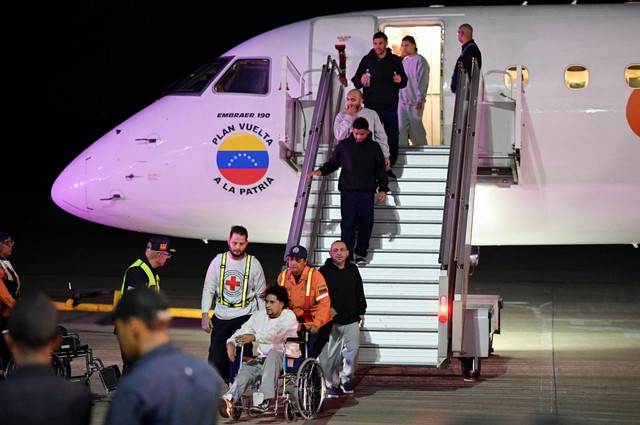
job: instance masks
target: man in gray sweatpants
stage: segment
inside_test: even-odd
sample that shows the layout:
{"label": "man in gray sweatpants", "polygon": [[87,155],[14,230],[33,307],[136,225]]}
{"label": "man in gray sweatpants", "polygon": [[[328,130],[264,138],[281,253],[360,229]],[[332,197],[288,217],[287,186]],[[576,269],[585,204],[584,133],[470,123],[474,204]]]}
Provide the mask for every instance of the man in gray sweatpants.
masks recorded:
{"label": "man in gray sweatpants", "polygon": [[359,348],[359,329],[364,326],[364,316],[367,306],[363,288],[363,283],[357,266],[349,261],[349,252],[344,241],[335,241],[331,246],[330,256],[319,270],[325,278],[331,297],[331,308],[333,319],[329,342],[325,346],[318,359],[325,373],[326,384],[329,388],[327,398],[337,397],[343,394],[353,394],[354,390],[350,383],[355,373]]}

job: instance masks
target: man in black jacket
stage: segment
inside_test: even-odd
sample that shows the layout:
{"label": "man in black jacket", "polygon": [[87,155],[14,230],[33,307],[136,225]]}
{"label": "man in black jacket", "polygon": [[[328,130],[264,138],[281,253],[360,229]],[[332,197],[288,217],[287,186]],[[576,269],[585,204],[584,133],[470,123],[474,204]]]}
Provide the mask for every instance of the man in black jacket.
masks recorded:
{"label": "man in black jacket", "polygon": [[[377,32],[373,37],[373,48],[367,55],[363,57],[352,80],[356,88],[363,90],[364,103],[367,108],[375,110],[378,114],[383,125],[388,139],[391,167],[396,163],[398,156],[398,143],[399,131],[397,111],[398,107],[398,92],[407,85],[407,77],[403,67],[401,58],[392,53],[391,49],[387,47],[389,38],[382,32]],[[395,177],[394,173],[389,169],[389,176]],[[366,76],[368,69],[370,77]]]}
{"label": "man in black jacket", "polygon": [[464,72],[470,74],[471,70],[472,60],[474,59],[477,61],[478,69],[481,69],[482,61],[481,53],[473,38],[473,27],[469,24],[465,23],[459,27],[457,33],[459,42],[462,44],[461,49],[461,53],[457,59],[451,81],[451,92],[456,93],[458,63],[462,63]]}
{"label": "man in black jacket", "polygon": [[330,392],[326,395],[330,398],[339,396],[340,392],[352,395],[354,391],[350,384],[357,367],[357,359],[359,348],[359,329],[364,326],[364,316],[367,306],[363,288],[363,283],[358,268],[347,260],[349,253],[345,243],[341,241],[335,241],[331,246],[330,256],[319,270],[324,277],[331,294],[331,309],[333,316],[330,338],[318,358],[325,373],[325,379]]}
{"label": "man in black jacket", "polygon": [[383,155],[380,146],[372,140],[367,119],[360,117],[354,120],[352,134],[346,139],[340,141],[334,150],[330,159],[317,170],[309,173],[306,178],[314,176],[325,176],[341,168],[338,188],[341,193],[341,238],[345,243],[350,253],[355,251],[355,261],[357,265],[366,265],[366,257],[373,226],[375,195],[377,190],[377,200],[384,204],[388,190],[388,179]]}

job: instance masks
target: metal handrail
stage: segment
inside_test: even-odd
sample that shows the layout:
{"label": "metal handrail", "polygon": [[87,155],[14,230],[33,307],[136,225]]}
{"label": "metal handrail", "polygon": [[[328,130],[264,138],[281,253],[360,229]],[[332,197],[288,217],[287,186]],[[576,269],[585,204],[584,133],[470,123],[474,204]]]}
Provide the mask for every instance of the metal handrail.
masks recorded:
{"label": "metal handrail", "polygon": [[[322,129],[325,123],[325,117],[327,105],[331,94],[331,89],[333,81],[333,77],[338,67],[335,61],[329,55],[326,63],[323,67],[318,88],[318,95],[313,115],[308,143],[302,168],[293,212],[289,235],[286,246],[284,260],[292,246],[299,245],[301,237],[311,189],[312,179],[305,177],[314,169],[322,134]],[[316,234],[317,212],[317,207],[314,223],[314,230],[312,236]]]}

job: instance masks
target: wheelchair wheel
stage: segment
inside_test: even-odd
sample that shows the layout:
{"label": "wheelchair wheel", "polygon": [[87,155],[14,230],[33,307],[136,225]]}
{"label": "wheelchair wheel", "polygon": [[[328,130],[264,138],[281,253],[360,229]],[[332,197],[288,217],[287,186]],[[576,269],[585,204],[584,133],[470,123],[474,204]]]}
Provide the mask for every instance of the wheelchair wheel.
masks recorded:
{"label": "wheelchair wheel", "polygon": [[54,374],[64,378],[68,378],[70,375],[70,363],[68,373],[66,368],[64,363],[56,353],[52,353],[51,359],[52,367]]}
{"label": "wheelchair wheel", "polygon": [[290,423],[294,422],[296,419],[296,415],[295,413],[293,404],[291,400],[286,400],[284,404],[284,416],[287,422]]}
{"label": "wheelchair wheel", "polygon": [[237,421],[240,419],[242,411],[240,408],[235,407],[231,409],[231,418],[236,421]]}
{"label": "wheelchair wheel", "polygon": [[303,418],[308,420],[313,418],[315,414],[319,411],[324,401],[326,389],[325,384],[324,373],[319,363],[313,358],[307,358],[300,366],[296,377],[295,394],[295,400],[298,411]]}
{"label": "wheelchair wheel", "polygon": [[[62,360],[54,353],[52,353],[51,362],[51,366],[54,374],[61,377],[66,378],[67,369],[65,367]],[[11,357],[7,364],[7,368],[5,370],[5,377],[9,376],[12,373],[16,366],[13,357]]]}

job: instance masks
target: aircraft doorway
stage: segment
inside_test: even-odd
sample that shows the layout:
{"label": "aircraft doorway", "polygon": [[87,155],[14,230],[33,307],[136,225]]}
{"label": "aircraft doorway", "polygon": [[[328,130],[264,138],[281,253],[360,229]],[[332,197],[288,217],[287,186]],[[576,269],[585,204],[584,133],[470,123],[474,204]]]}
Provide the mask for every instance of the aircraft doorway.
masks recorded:
{"label": "aircraft doorway", "polygon": [[443,29],[441,25],[435,24],[434,25],[412,26],[386,26],[383,30],[388,37],[389,45],[395,55],[402,56],[401,42],[404,36],[410,35],[415,38],[419,54],[425,57],[430,66],[430,74],[426,102],[424,107],[423,122],[427,135],[427,144],[437,146],[443,144],[442,136],[441,107],[441,74]]}

